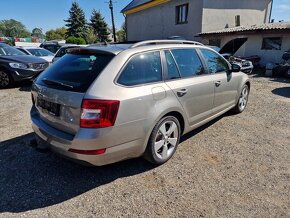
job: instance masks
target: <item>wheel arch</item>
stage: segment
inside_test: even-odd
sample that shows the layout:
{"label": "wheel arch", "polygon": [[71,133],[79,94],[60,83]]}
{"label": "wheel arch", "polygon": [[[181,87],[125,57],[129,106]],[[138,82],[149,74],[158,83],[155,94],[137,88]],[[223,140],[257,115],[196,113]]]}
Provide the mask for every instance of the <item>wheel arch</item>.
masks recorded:
{"label": "wheel arch", "polygon": [[8,70],[8,68],[6,66],[2,65],[0,65],[0,70]]}
{"label": "wheel arch", "polygon": [[181,130],[181,135],[183,134],[185,127],[185,122],[184,118],[180,112],[176,111],[172,111],[167,113],[166,113],[161,119],[168,116],[172,116],[176,118],[179,122]]}
{"label": "wheel arch", "polygon": [[244,77],[240,83],[239,82],[238,91],[236,97],[236,103],[238,102],[240,95],[241,92],[243,87],[245,86],[243,85],[247,85],[249,88],[249,92],[251,89],[251,83],[247,75],[245,78]]}
{"label": "wheel arch", "polygon": [[185,118],[182,112],[179,108],[178,108],[172,107],[174,108],[169,108],[161,113],[160,113],[158,117],[156,117],[152,125],[148,130],[148,132],[145,138],[143,148],[143,152],[144,152],[147,146],[148,141],[153,129],[154,129],[155,125],[162,119],[167,116],[173,116],[177,118],[180,124],[181,130],[181,135],[189,128]]}
{"label": "wheel arch", "polygon": [[249,80],[248,79],[245,83],[245,86],[246,84],[249,88],[249,92],[251,89],[251,84]]}

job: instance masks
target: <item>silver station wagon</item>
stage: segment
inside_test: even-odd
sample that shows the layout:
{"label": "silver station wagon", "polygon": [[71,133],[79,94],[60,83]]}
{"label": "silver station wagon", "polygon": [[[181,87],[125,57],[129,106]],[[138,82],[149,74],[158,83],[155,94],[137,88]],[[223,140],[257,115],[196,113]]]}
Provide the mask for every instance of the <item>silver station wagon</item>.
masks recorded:
{"label": "silver station wagon", "polygon": [[123,160],[142,156],[154,164],[163,164],[171,158],[176,150],[181,136],[232,109],[236,113],[243,112],[247,104],[250,88],[250,84],[248,76],[241,72],[238,65],[231,65],[223,57],[213,50],[197,42],[177,40],[152,40],[129,44],[119,44],[71,49],[65,56],[47,69],[35,80],[32,86],[32,97],[33,105],[31,111],[32,125],[36,135],[33,145],[40,150],[52,150],[68,158],[82,163],[99,166]]}

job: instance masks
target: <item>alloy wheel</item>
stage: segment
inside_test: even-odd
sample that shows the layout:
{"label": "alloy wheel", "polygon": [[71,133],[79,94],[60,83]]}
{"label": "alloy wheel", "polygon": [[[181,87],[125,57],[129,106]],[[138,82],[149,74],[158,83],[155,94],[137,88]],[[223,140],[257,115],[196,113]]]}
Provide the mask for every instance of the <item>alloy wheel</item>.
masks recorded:
{"label": "alloy wheel", "polygon": [[248,86],[245,86],[242,91],[240,96],[239,103],[239,107],[240,111],[243,111],[245,108],[247,104],[249,91]]}
{"label": "alloy wheel", "polygon": [[165,121],[165,122],[161,124],[155,138],[154,149],[155,153],[160,160],[165,160],[169,158],[173,153],[178,142],[179,132],[177,125],[174,121]]}
{"label": "alloy wheel", "polygon": [[7,73],[3,71],[0,71],[0,86],[3,87],[7,87],[9,85],[10,81],[10,79]]}

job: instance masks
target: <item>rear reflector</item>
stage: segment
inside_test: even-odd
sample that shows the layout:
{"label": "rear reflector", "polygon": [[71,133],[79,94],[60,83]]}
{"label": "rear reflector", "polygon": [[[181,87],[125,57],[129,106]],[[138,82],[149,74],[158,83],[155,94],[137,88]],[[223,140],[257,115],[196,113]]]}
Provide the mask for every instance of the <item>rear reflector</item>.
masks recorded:
{"label": "rear reflector", "polygon": [[90,155],[97,155],[104,154],[106,151],[106,149],[92,150],[83,150],[73,149],[69,149],[70,152],[79,154]]}
{"label": "rear reflector", "polygon": [[84,99],[82,103],[82,112],[80,122],[80,127],[85,128],[104,128],[114,126],[118,111],[120,102],[116,100],[92,100]]}

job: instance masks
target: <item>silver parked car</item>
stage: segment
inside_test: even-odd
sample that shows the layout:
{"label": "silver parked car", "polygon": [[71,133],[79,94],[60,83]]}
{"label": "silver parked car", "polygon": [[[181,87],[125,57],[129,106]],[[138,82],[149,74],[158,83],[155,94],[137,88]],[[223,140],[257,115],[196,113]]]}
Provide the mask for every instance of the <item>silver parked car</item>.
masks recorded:
{"label": "silver parked car", "polygon": [[31,111],[31,117],[38,144],[32,143],[40,149],[49,148],[67,158],[94,165],[103,165],[131,158],[143,156],[152,163],[163,164],[172,157],[176,150],[181,136],[232,109],[237,113],[243,112],[247,104],[250,88],[250,84],[248,76],[240,71],[240,66],[235,64],[231,65],[219,54],[213,50],[195,42],[178,40],[152,40],[129,45],[119,44],[104,46],[72,49],[62,58],[41,74],[34,82],[32,88],[32,95],[33,105]]}
{"label": "silver parked car", "polygon": [[16,46],[14,47],[27,55],[32,55],[40,58],[43,59],[51,64],[54,57],[54,54],[51,52],[43,48],[33,47]]}

